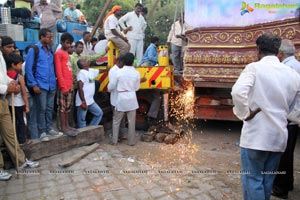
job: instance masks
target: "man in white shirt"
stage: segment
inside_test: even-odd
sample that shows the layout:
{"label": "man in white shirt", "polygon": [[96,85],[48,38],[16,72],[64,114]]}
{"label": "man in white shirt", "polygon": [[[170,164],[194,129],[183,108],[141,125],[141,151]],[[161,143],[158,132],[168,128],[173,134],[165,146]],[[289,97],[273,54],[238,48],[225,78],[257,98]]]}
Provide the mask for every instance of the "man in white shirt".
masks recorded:
{"label": "man in white shirt", "polygon": [[[273,186],[273,190],[272,195],[283,199],[287,199],[289,191],[293,190],[294,177],[293,173],[294,169],[293,167],[294,163],[294,151],[297,140],[297,136],[299,132],[299,128],[297,123],[290,121],[287,127],[288,131],[288,135],[287,146],[281,158],[279,166],[278,171],[285,171],[285,174],[277,174]],[[296,73],[300,74],[300,63],[294,56],[296,51],[295,47],[292,41],[287,39],[283,39],[280,46],[279,50],[278,57],[282,63],[294,69]]]}
{"label": "man in white shirt", "polygon": [[83,38],[80,40],[78,41],[80,41],[84,44],[84,48],[82,54],[83,55],[93,55],[92,48],[91,40],[91,36],[90,32],[86,31],[83,34]]}
{"label": "man in white shirt", "polygon": [[[120,56],[116,59],[116,63],[109,71],[108,76],[109,80],[114,80],[119,69],[123,68],[124,64],[124,58],[122,55],[120,58]],[[118,96],[116,88],[111,88],[112,86],[111,82],[109,82],[107,87],[109,92],[110,92],[110,102],[112,106],[113,112],[113,119],[116,119],[116,111],[115,109]],[[119,135],[118,137],[121,138],[125,138],[125,119],[124,117],[121,121]]]}
{"label": "man in white shirt", "polygon": [[120,69],[116,72],[116,76],[110,79],[110,86],[109,91],[116,90],[117,94],[115,105],[115,109],[113,123],[113,135],[112,139],[110,143],[113,145],[117,144],[119,132],[120,125],[122,120],[125,113],[127,114],[128,124],[128,145],[132,146],[136,144],[135,137],[135,132],[136,110],[139,108],[136,93],[140,87],[140,75],[138,71],[133,67],[134,57],[133,53],[128,53],[124,55],[124,65],[122,69]]}
{"label": "man in white shirt", "polygon": [[130,52],[134,54],[135,55],[137,59],[137,63],[140,63],[143,56],[144,43],[143,39],[144,37],[144,32],[147,26],[147,24],[142,14],[141,13],[142,9],[142,5],[140,3],[136,3],[134,11],[130,12],[129,12],[120,18],[119,21],[121,27],[124,31],[129,42],[130,46]]}
{"label": "man in white shirt", "polygon": [[[243,195],[245,200],[262,199],[270,199],[272,186],[282,153],[286,149],[288,135],[287,126],[287,120],[288,116],[296,116],[293,120],[299,121],[300,95],[300,76],[291,68],[281,63],[279,59],[276,57],[281,41],[280,37],[270,34],[264,34],[256,40],[259,52],[258,56],[260,61],[248,64],[243,71],[232,89],[231,93],[234,105],[233,111],[236,116],[244,122],[242,130],[240,142],[241,166],[242,173],[241,178],[243,190]],[[295,100],[295,108],[290,113],[290,107]]]}
{"label": "man in white shirt", "polygon": [[[127,38],[125,38],[121,33],[118,18],[120,18],[122,14],[122,8],[119,6],[115,6],[111,9],[113,10],[110,12],[108,17],[105,17],[104,22],[104,26],[103,24],[105,36],[109,41],[110,39],[119,50],[121,56],[126,54],[129,51],[130,47]],[[111,13],[112,11],[112,14],[110,14]]]}
{"label": "man in white shirt", "polygon": [[184,16],[180,16],[178,20],[175,22],[175,26],[174,24],[172,24],[171,29],[168,36],[167,41],[167,42],[171,44],[171,51],[172,55],[171,56],[174,67],[175,73],[178,73],[183,70],[183,60],[182,47],[186,45],[186,40],[185,33],[188,29],[192,29],[184,22]]}
{"label": "man in white shirt", "polygon": [[100,33],[98,37],[98,41],[97,44],[96,44],[94,49],[95,53],[99,53],[104,51],[107,46],[108,42],[108,41],[105,37],[103,33]]}

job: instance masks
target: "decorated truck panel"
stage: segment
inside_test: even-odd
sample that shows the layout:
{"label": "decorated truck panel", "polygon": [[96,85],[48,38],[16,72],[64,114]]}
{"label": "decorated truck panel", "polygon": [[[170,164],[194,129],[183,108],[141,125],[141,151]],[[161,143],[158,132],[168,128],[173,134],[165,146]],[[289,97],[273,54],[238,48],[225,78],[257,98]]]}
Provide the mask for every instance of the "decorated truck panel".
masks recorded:
{"label": "decorated truck panel", "polygon": [[[298,12],[300,3],[294,0],[288,1],[276,1],[266,0],[258,2],[254,1],[229,1],[221,0],[218,1],[190,0],[185,1],[185,21],[195,28],[187,32],[188,44],[184,59],[184,71],[183,78],[190,83],[188,89],[193,91],[193,107],[186,109],[191,118],[226,120],[237,120],[232,111],[231,89],[241,72],[247,64],[258,60],[256,46],[255,42],[258,36],[268,32],[271,32],[284,38],[293,40],[299,52],[300,42],[300,32]],[[191,116],[191,109],[193,113]]]}

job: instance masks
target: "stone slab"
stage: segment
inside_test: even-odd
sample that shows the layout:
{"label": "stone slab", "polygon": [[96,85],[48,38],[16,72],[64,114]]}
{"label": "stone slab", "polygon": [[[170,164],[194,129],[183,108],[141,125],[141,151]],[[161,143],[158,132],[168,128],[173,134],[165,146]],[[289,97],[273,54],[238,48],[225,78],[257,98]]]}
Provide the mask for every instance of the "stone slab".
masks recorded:
{"label": "stone slab", "polygon": [[26,157],[30,159],[31,160],[36,160],[47,157],[67,151],[68,151],[74,148],[83,146],[95,143],[103,140],[104,138],[104,130],[103,126],[99,125],[100,126],[91,126],[78,129],[80,131],[78,135],[75,137],[70,137],[65,135],[58,137],[50,137],[50,141],[45,142],[41,142],[39,139],[31,140],[34,142],[31,144],[22,146],[23,151],[24,150]]}

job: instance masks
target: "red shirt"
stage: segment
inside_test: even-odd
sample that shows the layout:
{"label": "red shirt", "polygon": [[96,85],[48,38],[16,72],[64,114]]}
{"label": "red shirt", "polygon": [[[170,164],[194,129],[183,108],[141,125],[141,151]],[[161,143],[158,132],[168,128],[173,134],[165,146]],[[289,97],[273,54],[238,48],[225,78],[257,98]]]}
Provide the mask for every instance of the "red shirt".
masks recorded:
{"label": "red shirt", "polygon": [[73,89],[73,82],[72,67],[70,63],[70,59],[69,54],[65,51],[61,49],[60,49],[55,53],[54,58],[54,63],[56,72],[58,87],[62,92],[66,92]]}

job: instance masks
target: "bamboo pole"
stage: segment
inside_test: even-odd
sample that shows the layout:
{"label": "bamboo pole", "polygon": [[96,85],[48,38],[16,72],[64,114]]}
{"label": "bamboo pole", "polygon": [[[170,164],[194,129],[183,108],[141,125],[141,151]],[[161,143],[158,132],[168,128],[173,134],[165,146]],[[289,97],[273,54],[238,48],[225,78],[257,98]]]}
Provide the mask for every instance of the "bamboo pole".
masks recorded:
{"label": "bamboo pole", "polygon": [[15,114],[14,99],[14,93],[12,93],[11,96],[12,113],[13,125],[13,131],[14,137],[15,149],[16,163],[16,167],[17,177],[18,179],[19,171],[19,162],[18,158],[17,145],[18,141],[17,140],[16,128],[15,124],[16,124]]}
{"label": "bamboo pole", "polygon": [[93,37],[94,36],[96,31],[100,25],[101,22],[103,18],[105,13],[109,6],[112,1],[113,0],[107,0],[105,5],[97,19],[97,20],[93,28],[91,34],[92,39]]}

